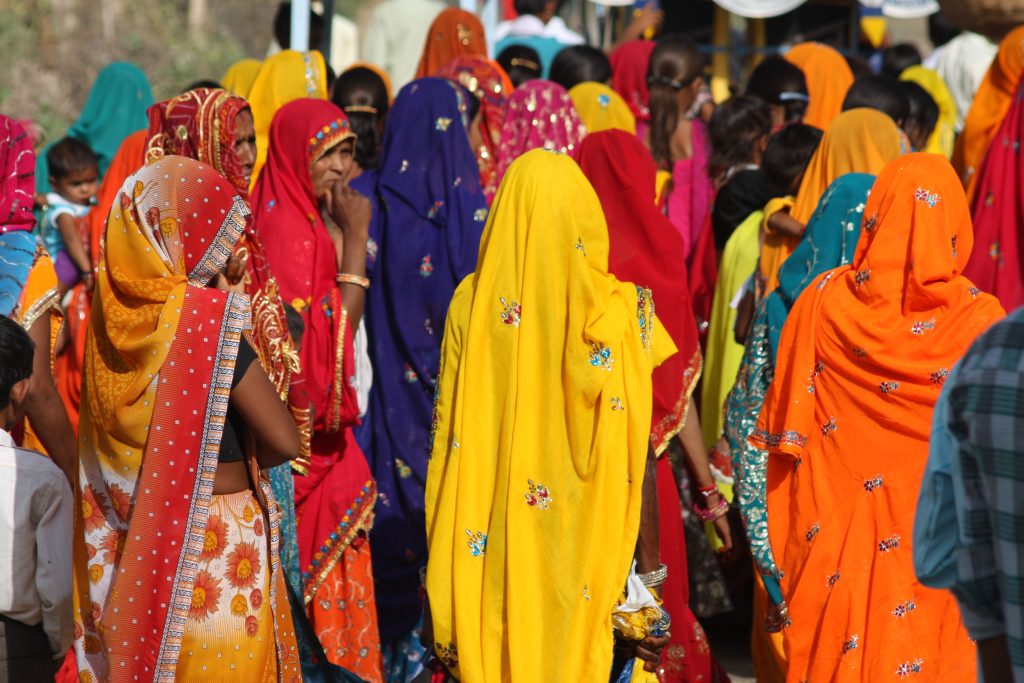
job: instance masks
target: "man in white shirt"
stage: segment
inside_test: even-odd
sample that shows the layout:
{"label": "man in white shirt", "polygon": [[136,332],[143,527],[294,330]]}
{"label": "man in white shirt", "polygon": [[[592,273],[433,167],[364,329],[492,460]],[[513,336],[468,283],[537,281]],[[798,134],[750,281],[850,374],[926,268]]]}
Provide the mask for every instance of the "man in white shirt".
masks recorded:
{"label": "man in white shirt", "polygon": [[362,50],[362,59],[383,68],[389,75],[395,93],[414,78],[426,42],[429,29],[433,21],[446,5],[436,0],[383,0],[373,11],[365,29]]}
{"label": "man in white shirt", "polygon": [[61,470],[47,457],[37,452],[17,447],[9,431],[22,422],[32,374],[33,344],[26,332],[12,320],[0,316],[0,683],[52,681],[73,638],[72,601],[72,492]]}
{"label": "man in white shirt", "polygon": [[554,0],[514,0],[514,7],[519,15],[516,19],[500,22],[495,30],[493,38],[493,51],[498,55],[507,48],[514,45],[523,45],[535,50],[540,58],[543,78],[547,78],[551,64],[558,53],[566,47],[584,44],[584,38],[568,28],[564,20],[557,16],[558,2]]}
{"label": "man in white shirt", "polygon": [[568,28],[564,20],[556,15],[559,3],[555,0],[515,0],[514,7],[519,16],[515,19],[499,22],[492,40],[496,43],[511,37],[519,38],[534,37],[553,39],[565,46],[579,45],[586,42],[582,36]]}

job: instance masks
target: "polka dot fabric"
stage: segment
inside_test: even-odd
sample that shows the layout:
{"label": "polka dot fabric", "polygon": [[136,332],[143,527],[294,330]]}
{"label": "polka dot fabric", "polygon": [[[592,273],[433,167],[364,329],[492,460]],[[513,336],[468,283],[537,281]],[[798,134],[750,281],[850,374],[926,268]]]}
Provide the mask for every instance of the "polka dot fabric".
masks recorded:
{"label": "polka dot fabric", "polygon": [[205,164],[170,155],[139,170],[125,181],[108,217],[105,252],[99,264],[85,362],[80,443],[80,485],[77,495],[81,517],[74,543],[75,583],[75,644],[81,681],[174,680],[203,547],[214,478],[239,341],[249,319],[247,297],[206,287],[213,275],[221,270],[249,219],[248,210],[227,181]]}

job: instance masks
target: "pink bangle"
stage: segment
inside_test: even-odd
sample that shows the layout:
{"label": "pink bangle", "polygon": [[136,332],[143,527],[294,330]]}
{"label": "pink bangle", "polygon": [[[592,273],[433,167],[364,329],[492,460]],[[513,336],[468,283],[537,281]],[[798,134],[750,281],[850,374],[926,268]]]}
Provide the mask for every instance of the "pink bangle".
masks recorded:
{"label": "pink bangle", "polygon": [[724,516],[729,511],[729,504],[723,496],[719,504],[710,509],[701,508],[695,501],[693,507],[694,512],[703,522],[712,522]]}

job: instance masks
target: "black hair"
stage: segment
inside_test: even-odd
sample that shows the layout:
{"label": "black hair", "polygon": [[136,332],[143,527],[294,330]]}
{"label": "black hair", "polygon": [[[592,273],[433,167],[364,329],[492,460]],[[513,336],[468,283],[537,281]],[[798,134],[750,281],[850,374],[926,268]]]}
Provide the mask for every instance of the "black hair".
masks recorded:
{"label": "black hair", "polygon": [[554,57],[549,72],[549,80],[562,85],[567,91],[579,83],[588,82],[606,83],[611,79],[612,71],[610,60],[603,50],[587,45],[577,45],[564,48]]}
{"label": "black hair", "polygon": [[360,167],[367,170],[378,168],[380,161],[380,152],[385,122],[389,107],[387,88],[381,77],[372,70],[364,67],[355,67],[344,72],[337,79],[332,95],[332,101],[344,111],[357,137],[354,156]]}
{"label": "black hair", "polygon": [[897,125],[901,125],[908,115],[909,106],[906,97],[898,79],[878,74],[866,76],[856,79],[846,94],[842,107],[843,111],[858,108],[868,108],[878,110],[890,116]]}
{"label": "black hair", "polygon": [[301,315],[291,304],[283,303],[287,327],[290,335],[293,341],[297,347],[301,347],[302,342],[305,330],[305,324]]}
{"label": "black hair", "polygon": [[874,74],[874,70],[868,61],[859,55],[852,54],[850,55],[845,55],[844,58],[855,80],[862,77]]}
{"label": "black hair", "polygon": [[710,173],[715,177],[735,166],[754,161],[753,149],[759,139],[771,133],[772,121],[769,105],[759,98],[747,95],[733,96],[717,108],[712,116],[709,126],[709,138],[712,151],[709,166]]}
{"label": "black hair", "polygon": [[882,49],[880,74],[889,76],[898,79],[905,69],[922,63],[922,57],[918,49],[910,43],[901,43]]}
{"label": "black hair", "polygon": [[536,50],[525,45],[510,45],[499,54],[496,60],[508,76],[514,88],[518,88],[522,83],[541,78],[541,62],[540,57]]}
{"label": "black hair", "polygon": [[201,79],[189,84],[181,93],[186,93],[193,90],[205,88],[210,89],[219,89],[223,86],[218,82],[211,79]]}
{"label": "black hair", "polygon": [[800,68],[778,55],[765,58],[753,71],[747,81],[746,94],[758,98],[771,105],[782,105],[785,109],[785,121],[790,124],[801,121],[806,111],[809,101],[805,75]]}
{"label": "black hair", "polygon": [[761,168],[768,180],[784,191],[793,191],[797,180],[803,173],[821,141],[823,133],[820,129],[804,124],[794,124],[784,128],[770,138],[762,158]]}
{"label": "black hair", "polygon": [[55,178],[60,179],[72,173],[83,171],[92,168],[98,168],[98,160],[96,155],[88,145],[76,139],[69,137],[65,137],[52,145],[47,152],[46,157],[50,175]]}
{"label": "black hair", "polygon": [[936,12],[928,17],[928,31],[929,39],[935,48],[937,48],[949,42],[960,34],[960,29],[954,25],[940,12]]}
{"label": "black hair", "polygon": [[550,0],[514,0],[514,9],[518,15],[532,15],[536,16],[543,13]]}
{"label": "black hair", "polygon": [[909,81],[901,81],[901,87],[908,102],[908,114],[905,121],[905,126],[910,125],[917,126],[927,137],[934,131],[940,113],[938,105],[930,94],[917,83]]}
{"label": "black hair", "polygon": [[330,64],[326,55],[322,55],[324,56],[326,86],[328,93],[332,93],[337,80],[337,74]]}
{"label": "black hair", "polygon": [[671,34],[660,38],[650,56],[647,72],[647,80],[650,92],[649,101],[651,116],[649,136],[651,153],[660,169],[666,170],[671,167],[672,161],[670,142],[680,117],[678,95],[679,91],[691,85],[702,73],[703,63],[696,44],[689,37],[682,34]]}
{"label": "black hair", "polygon": [[[282,49],[290,49],[291,29],[291,2],[280,2],[274,17],[273,27],[275,40]],[[320,47],[320,38],[323,34],[324,20],[322,16],[311,9],[309,24],[309,49],[315,49]]]}
{"label": "black hair", "polygon": [[0,409],[4,409],[10,404],[11,392],[15,384],[30,377],[33,369],[34,351],[35,346],[28,334],[20,325],[5,316],[0,316]]}

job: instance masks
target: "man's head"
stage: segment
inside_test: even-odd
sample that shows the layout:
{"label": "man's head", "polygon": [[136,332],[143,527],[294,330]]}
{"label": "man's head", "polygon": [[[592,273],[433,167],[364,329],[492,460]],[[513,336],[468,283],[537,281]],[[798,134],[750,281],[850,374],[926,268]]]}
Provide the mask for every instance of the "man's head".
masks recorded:
{"label": "man's head", "polygon": [[546,23],[556,14],[560,5],[559,0],[514,0],[514,7],[518,15],[531,15],[539,18]]}
{"label": "man's head", "polygon": [[9,431],[22,420],[25,413],[26,399],[29,393],[34,356],[34,345],[27,332],[14,321],[6,317],[0,317],[0,427]]}

